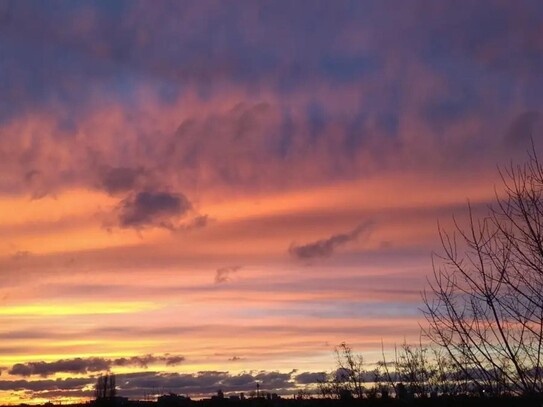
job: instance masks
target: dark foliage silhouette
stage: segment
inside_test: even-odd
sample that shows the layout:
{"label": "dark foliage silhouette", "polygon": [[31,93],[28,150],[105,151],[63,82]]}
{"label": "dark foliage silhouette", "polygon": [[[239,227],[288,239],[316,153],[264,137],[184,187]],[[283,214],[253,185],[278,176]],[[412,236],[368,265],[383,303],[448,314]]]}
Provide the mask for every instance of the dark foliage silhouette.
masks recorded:
{"label": "dark foliage silhouette", "polygon": [[96,401],[102,401],[111,400],[115,398],[117,393],[115,375],[111,374],[106,374],[98,377],[97,382],[95,388],[95,395]]}

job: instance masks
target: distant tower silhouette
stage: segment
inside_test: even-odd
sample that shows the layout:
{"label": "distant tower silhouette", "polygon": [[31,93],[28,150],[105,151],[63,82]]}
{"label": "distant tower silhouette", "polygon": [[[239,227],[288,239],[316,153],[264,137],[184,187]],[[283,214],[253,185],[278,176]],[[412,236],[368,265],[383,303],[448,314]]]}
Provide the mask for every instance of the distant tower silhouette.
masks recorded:
{"label": "distant tower silhouette", "polygon": [[260,384],[258,381],[256,384],[256,397],[259,398],[260,396]]}

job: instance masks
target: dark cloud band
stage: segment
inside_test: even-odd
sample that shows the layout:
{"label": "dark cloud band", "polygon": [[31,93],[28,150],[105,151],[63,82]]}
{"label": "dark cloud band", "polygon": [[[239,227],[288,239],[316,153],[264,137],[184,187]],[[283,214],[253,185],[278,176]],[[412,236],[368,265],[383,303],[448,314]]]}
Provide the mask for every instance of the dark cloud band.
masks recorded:
{"label": "dark cloud band", "polygon": [[[223,371],[202,371],[192,374],[169,373],[157,372],[138,372],[116,375],[120,395],[124,396],[133,397],[161,389],[168,389],[182,394],[209,395],[216,393],[217,389],[221,389],[226,392],[247,392],[254,390],[257,382],[262,390],[277,392],[281,394],[293,393],[300,384],[304,386],[318,383],[324,376],[324,372],[304,372],[296,374],[296,370],[286,373],[271,371],[244,372],[235,374]],[[0,380],[0,391],[30,391],[36,396],[48,395],[54,397],[59,397],[77,394],[81,397],[93,397],[93,391],[84,389],[95,383],[96,379],[93,377],[83,378],[47,379],[39,380]]]}
{"label": "dark cloud band", "polygon": [[130,366],[135,367],[145,368],[152,364],[164,364],[168,366],[173,366],[181,363],[185,360],[183,356],[175,355],[155,355],[150,354],[146,355],[110,359],[98,357],[84,358],[63,359],[52,362],[39,361],[35,362],[19,363],[15,364],[8,371],[9,375],[26,377],[31,376],[38,376],[45,377],[54,375],[58,373],[63,373],[82,374],[106,371],[110,370],[114,367]]}

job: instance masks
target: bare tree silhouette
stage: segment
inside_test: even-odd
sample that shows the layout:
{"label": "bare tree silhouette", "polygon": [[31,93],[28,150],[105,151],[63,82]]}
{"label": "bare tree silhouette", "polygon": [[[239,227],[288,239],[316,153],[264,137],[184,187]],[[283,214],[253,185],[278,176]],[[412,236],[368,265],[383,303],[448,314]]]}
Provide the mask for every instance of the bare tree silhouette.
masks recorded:
{"label": "bare tree silhouette", "polygon": [[98,377],[97,382],[95,386],[95,397],[97,401],[110,400],[115,398],[116,394],[116,383],[114,374],[106,374]]}
{"label": "bare tree silhouette", "polygon": [[319,389],[322,396],[336,398],[345,398],[354,396],[358,398],[362,398],[365,391],[363,384],[366,373],[364,369],[364,360],[362,355],[354,353],[349,345],[344,342],[335,348],[336,358],[336,370],[319,382]]}
{"label": "bare tree silhouette", "polygon": [[543,388],[543,168],[533,148],[525,165],[511,166],[500,172],[503,183],[504,195],[497,193],[495,201],[484,218],[476,219],[470,205],[468,227],[462,227],[455,221],[455,231],[451,233],[439,229],[443,253],[434,257],[433,277],[429,279],[429,289],[423,293],[424,311],[428,324],[425,331],[429,338],[445,350],[462,376],[476,387],[479,392],[497,395],[509,394],[540,395]]}

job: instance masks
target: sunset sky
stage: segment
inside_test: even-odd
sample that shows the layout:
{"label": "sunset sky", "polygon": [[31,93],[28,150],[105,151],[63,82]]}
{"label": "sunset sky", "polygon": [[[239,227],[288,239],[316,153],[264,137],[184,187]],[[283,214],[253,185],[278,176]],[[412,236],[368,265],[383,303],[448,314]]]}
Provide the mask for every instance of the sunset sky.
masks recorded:
{"label": "sunset sky", "polygon": [[320,372],[334,369],[333,347],[345,341],[364,354],[370,365],[381,356],[381,342],[388,350],[405,341],[419,341],[421,293],[432,270],[431,253],[439,250],[438,223],[450,229],[454,214],[462,224],[468,200],[479,215],[501,190],[498,167],[525,160],[532,136],[538,150],[543,144],[540,110],[543,100],[543,3],[539,0],[422,1],[310,0],[248,1],[20,1],[0,0],[0,404],[39,403],[49,400],[71,401],[92,397],[95,377],[104,371],[116,372],[120,395],[136,398],[165,391],[201,396],[218,391],[251,391],[259,380],[263,389],[286,394],[314,383]]}

